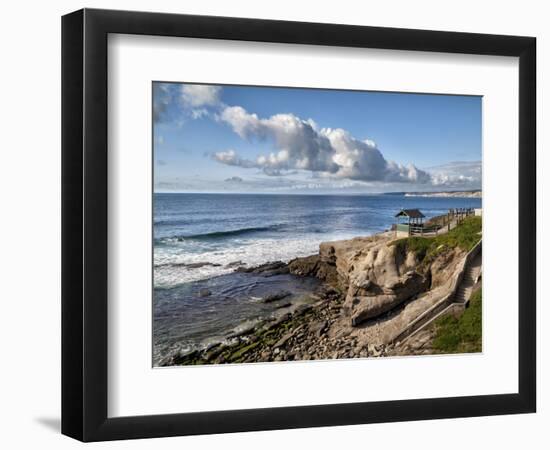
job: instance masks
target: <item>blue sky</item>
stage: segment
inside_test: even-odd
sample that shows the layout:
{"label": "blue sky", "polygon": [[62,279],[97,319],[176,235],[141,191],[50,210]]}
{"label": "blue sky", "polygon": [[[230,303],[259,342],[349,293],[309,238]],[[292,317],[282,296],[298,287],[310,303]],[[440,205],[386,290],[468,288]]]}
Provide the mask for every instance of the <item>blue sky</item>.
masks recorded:
{"label": "blue sky", "polygon": [[153,83],[153,124],[156,191],[207,192],[324,192],[339,193],[402,191],[427,191],[477,189],[481,184],[481,97],[309,89],[200,85],[176,83]]}

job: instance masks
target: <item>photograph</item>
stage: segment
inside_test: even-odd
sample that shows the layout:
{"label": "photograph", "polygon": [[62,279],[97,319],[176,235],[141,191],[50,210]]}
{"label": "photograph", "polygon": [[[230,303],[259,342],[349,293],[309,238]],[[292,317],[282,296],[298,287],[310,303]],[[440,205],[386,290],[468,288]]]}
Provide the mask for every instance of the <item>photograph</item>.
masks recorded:
{"label": "photograph", "polygon": [[435,0],[376,2],[252,2],[248,0],[186,2],[133,0],[41,1],[5,2],[2,25],[3,146],[2,295],[2,449],[81,450],[87,442],[98,450],[174,449],[215,450],[356,449],[357,445],[412,450],[468,450],[472,448],[549,449],[550,389],[543,388],[550,366],[549,288],[550,233],[543,232],[550,221],[550,151],[541,151],[550,140],[550,126],[536,126],[542,110],[550,111],[550,28],[544,2],[460,2],[453,8]]}
{"label": "photograph", "polygon": [[473,353],[482,352],[482,96],[286,87],[202,84],[170,81],[152,82],[153,233],[153,352],[152,367],[302,361]]}

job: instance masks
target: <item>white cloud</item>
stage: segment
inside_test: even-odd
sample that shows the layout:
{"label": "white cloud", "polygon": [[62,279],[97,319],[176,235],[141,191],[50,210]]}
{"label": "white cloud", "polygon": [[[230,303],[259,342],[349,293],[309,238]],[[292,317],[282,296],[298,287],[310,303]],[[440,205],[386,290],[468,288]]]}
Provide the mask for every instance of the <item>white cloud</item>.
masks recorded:
{"label": "white cloud", "polygon": [[482,180],[482,166],[481,161],[461,161],[457,162],[451,162],[443,165],[431,167],[427,169],[430,173],[432,178],[432,184],[439,187],[467,189],[480,189]]}
{"label": "white cloud", "polygon": [[184,104],[189,107],[194,109],[206,106],[216,106],[220,101],[220,97],[222,88],[218,86],[191,84],[186,84],[181,86],[181,98]]}
{"label": "white cloud", "polygon": [[218,152],[213,155],[214,159],[221,163],[228,165],[249,168],[256,167],[253,162],[245,159],[240,158],[234,150],[232,149],[226,151]]}
{"label": "white cloud", "polygon": [[169,85],[164,83],[153,83],[153,119],[156,123],[160,121],[167,110],[171,101],[171,95]]}
{"label": "white cloud", "polygon": [[221,121],[228,123],[242,139],[272,140],[277,150],[266,155],[260,155],[254,161],[242,158],[233,150],[214,154],[214,159],[225,164],[244,167],[256,167],[271,175],[279,175],[285,171],[294,170],[302,170],[334,177],[362,181],[406,182],[425,183],[430,181],[429,174],[413,165],[405,166],[386,160],[373,141],[369,140],[362,141],[355,138],[347,131],[342,129],[319,129],[312,119],[304,120],[292,114],[278,114],[263,119],[239,106],[224,107],[219,117]]}
{"label": "white cloud", "polygon": [[194,119],[199,119],[209,115],[208,111],[204,108],[198,108],[200,109],[195,109],[191,110],[191,117]]}
{"label": "white cloud", "polygon": [[155,82],[153,85],[153,117],[155,122],[170,122],[180,127],[185,122],[186,118],[199,119],[209,116],[223,106],[221,102],[222,87],[217,86],[190,84],[181,84]]}

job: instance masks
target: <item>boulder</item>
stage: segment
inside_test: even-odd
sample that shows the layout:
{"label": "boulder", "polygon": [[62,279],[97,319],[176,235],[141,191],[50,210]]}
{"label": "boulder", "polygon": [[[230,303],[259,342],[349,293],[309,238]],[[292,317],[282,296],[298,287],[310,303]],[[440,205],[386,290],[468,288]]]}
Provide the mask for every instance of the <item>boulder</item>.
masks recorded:
{"label": "boulder", "polygon": [[320,254],[318,255],[313,255],[306,257],[297,258],[289,262],[288,267],[291,273],[298,276],[313,276],[331,285],[338,286],[338,275],[333,261],[329,258],[328,260]]}
{"label": "boulder", "polygon": [[429,286],[427,281],[427,277],[416,272],[408,272],[397,280],[389,281],[384,286],[381,294],[375,295],[356,295],[357,289],[354,291],[350,286],[350,291],[344,303],[344,309],[351,317],[351,322],[353,326],[357,326],[364,321],[381,315],[389,311],[405,301],[410,299],[419,293],[425,291]]}

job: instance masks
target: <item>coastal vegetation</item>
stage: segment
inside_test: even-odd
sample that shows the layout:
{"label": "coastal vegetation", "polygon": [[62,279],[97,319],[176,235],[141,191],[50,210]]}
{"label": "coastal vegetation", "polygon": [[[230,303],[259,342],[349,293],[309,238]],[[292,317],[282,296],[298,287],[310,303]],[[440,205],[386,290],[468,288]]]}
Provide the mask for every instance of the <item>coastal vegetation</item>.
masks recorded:
{"label": "coastal vegetation", "polygon": [[433,260],[436,256],[448,250],[459,248],[467,252],[473,248],[480,239],[480,233],[482,229],[482,222],[481,217],[477,216],[466,217],[461,224],[447,233],[433,237],[427,237],[415,236],[396,240],[391,244],[397,246],[402,253],[406,253],[410,251],[415,253],[420,263],[428,263]]}
{"label": "coastal vegetation", "polygon": [[445,316],[435,321],[435,337],[432,345],[435,351],[441,353],[462,353],[481,352],[482,348],[482,290],[480,288],[471,295],[469,306],[461,316],[457,318],[451,315]]}

